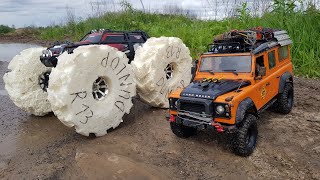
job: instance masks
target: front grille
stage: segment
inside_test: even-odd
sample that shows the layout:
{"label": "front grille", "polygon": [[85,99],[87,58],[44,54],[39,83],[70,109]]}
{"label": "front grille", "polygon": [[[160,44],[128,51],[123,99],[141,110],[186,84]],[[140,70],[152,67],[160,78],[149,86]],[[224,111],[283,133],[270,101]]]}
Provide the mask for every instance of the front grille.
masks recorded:
{"label": "front grille", "polygon": [[194,103],[186,102],[180,102],[180,110],[185,111],[199,113],[201,114],[206,112],[205,107],[205,105],[203,104]]}

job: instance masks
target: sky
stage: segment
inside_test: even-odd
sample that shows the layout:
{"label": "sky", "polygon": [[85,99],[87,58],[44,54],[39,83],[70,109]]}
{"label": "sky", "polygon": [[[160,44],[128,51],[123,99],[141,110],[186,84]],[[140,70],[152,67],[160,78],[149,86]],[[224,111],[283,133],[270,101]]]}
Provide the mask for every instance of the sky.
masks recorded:
{"label": "sky", "polygon": [[[20,27],[33,26],[45,26],[59,24],[66,22],[67,12],[73,12],[77,18],[86,18],[98,12],[105,11],[115,11],[120,9],[119,0],[0,0],[0,24],[11,26],[13,25],[18,28]],[[132,4],[134,8],[142,10],[142,6],[141,1],[144,3],[145,10],[153,12],[157,11],[162,12],[165,6],[176,6],[197,14],[201,19],[205,19],[209,17],[212,19],[221,19],[227,12],[229,6],[233,6],[234,2],[240,3],[244,0],[168,0],[127,0]],[[251,3],[254,0],[245,0]],[[215,6],[219,3],[219,7]]]}
{"label": "sky", "polygon": [[[48,26],[48,25],[64,23],[67,16],[67,10],[74,13],[78,18],[85,18],[91,15],[96,12],[98,7],[101,9],[108,9],[115,10],[120,8],[118,0],[94,0],[90,1],[86,0],[51,0],[0,0],[0,24],[2,24],[10,26],[14,25],[15,27],[36,26]],[[182,0],[178,1],[166,0],[159,1],[153,0],[142,0],[146,10],[154,10],[167,4],[176,4],[180,7],[185,8],[192,8],[201,6],[201,2],[192,0]],[[142,6],[140,0],[127,0],[132,4],[134,8],[142,9]]]}

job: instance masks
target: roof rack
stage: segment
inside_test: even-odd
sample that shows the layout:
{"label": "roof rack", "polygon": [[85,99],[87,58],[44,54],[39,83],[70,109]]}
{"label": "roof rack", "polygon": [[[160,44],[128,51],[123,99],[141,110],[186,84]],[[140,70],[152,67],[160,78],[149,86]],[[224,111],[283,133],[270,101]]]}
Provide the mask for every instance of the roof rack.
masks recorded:
{"label": "roof rack", "polygon": [[218,35],[214,39],[214,43],[208,45],[209,53],[237,53],[252,52],[255,54],[257,54],[278,45],[283,46],[289,45],[293,43],[286,31],[279,30],[268,28],[256,27],[258,28],[254,28],[245,30],[235,30]]}
{"label": "roof rack", "polygon": [[209,52],[213,52],[226,53],[230,53],[245,52],[247,51],[245,46],[239,42],[226,42],[222,43],[217,43],[209,44],[208,46]]}

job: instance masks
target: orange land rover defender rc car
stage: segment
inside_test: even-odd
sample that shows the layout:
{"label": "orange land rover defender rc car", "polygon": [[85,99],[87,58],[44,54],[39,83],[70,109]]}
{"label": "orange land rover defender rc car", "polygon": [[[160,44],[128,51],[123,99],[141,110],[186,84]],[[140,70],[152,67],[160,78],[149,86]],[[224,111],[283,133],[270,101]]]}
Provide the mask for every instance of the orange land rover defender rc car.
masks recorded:
{"label": "orange land rover defender rc car", "polygon": [[293,106],[293,69],[290,54],[290,45],[292,42],[286,31],[277,30],[266,28],[255,28],[242,31],[236,30],[219,35],[214,38],[214,43],[209,45],[209,52],[202,54],[194,69],[194,78],[189,86],[171,93],[169,96],[170,108],[170,123],[172,131],[176,136],[184,138],[194,135],[197,131],[212,128],[221,133],[226,132],[234,133],[233,144],[234,151],[237,155],[244,156],[249,156],[254,150],[256,145],[258,132],[256,120],[261,112],[271,106],[280,113],[285,114],[289,113]]}

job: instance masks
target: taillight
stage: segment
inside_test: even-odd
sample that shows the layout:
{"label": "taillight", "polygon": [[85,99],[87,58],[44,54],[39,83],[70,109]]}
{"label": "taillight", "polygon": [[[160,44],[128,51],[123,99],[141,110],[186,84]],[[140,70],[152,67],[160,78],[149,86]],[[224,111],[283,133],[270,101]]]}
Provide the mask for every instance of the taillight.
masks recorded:
{"label": "taillight", "polygon": [[170,122],[175,122],[176,120],[175,116],[174,115],[170,115]]}

